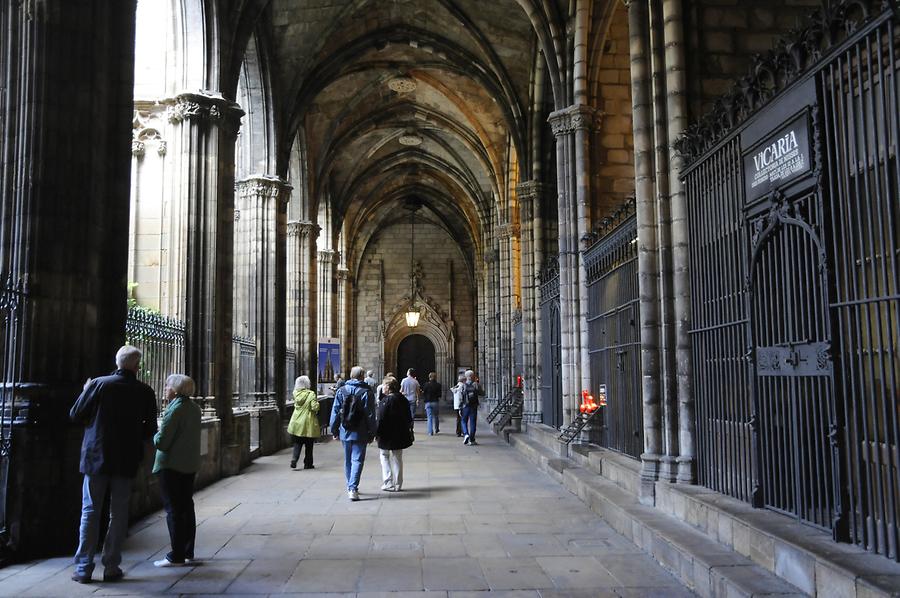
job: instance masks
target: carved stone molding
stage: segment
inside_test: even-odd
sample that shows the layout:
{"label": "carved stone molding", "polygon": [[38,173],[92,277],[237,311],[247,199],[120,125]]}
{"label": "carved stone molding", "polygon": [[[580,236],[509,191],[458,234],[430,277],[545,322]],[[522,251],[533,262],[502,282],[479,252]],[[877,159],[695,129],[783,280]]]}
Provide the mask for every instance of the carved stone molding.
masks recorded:
{"label": "carved stone molding", "polygon": [[826,3],[810,16],[803,26],[793,30],[768,52],[756,55],[747,75],[737,80],[731,90],[719,97],[711,110],[694,123],[674,142],[674,146],[687,166],[713,147],[816,64],[834,48],[842,43],[867,23],[889,8],[887,0],[843,0]]}
{"label": "carved stone molding", "polygon": [[350,272],[348,268],[342,267],[338,267],[336,271],[336,278],[340,281],[345,281],[349,279]]}
{"label": "carved stone molding", "polygon": [[226,99],[222,96],[188,92],[180,94],[163,102],[169,106],[168,113],[169,123],[176,124],[186,121],[195,121],[202,122],[217,126],[228,134],[236,135],[240,125],[240,118],[245,114],[239,105]]}
{"label": "carved stone molding", "polygon": [[144,142],[137,140],[132,140],[131,151],[133,156],[140,158],[144,156],[145,150],[145,146]]}
{"label": "carved stone molding", "polygon": [[575,105],[552,112],[548,118],[553,133],[555,137],[563,136],[578,130],[583,130],[592,131],[596,129],[600,126],[604,113],[590,106],[584,105]]}
{"label": "carved stone molding", "polygon": [[260,176],[252,176],[236,182],[235,187],[236,192],[242,197],[246,198],[251,197],[259,197],[267,199],[280,199],[283,204],[289,200],[292,187],[278,177],[266,175]]}
{"label": "carved stone molding", "polygon": [[520,234],[520,228],[519,223],[516,222],[512,223],[503,223],[495,227],[495,234],[497,238],[502,239],[519,238]]}

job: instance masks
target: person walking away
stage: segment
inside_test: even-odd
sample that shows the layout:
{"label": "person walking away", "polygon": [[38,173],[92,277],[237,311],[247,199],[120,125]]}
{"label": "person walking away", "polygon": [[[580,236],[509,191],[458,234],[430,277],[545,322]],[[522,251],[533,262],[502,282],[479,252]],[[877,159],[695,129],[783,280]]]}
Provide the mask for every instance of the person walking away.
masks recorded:
{"label": "person walking away", "polygon": [[313,456],[314,441],[321,434],[317,415],[320,407],[316,393],[310,389],[311,382],[308,376],[303,375],[296,378],[293,392],[294,404],[294,410],[286,431],[291,435],[293,450],[290,468],[295,469],[300,456],[301,449],[305,447],[304,469],[314,469]]}
{"label": "person walking away", "polygon": [[192,378],[179,374],[172,374],[167,378],[164,393],[169,402],[158,433],[154,436],[154,444],[157,450],[153,470],[158,477],[172,549],[163,559],[154,561],[155,567],[171,567],[191,564],[194,559],[196,528],[196,517],[193,499],[194,481],[201,464],[201,408],[190,398],[195,392],[195,384]]}
{"label": "person walking away", "polygon": [[365,383],[369,386],[373,393],[377,392],[376,387],[380,385],[378,385],[374,375],[374,371],[368,370],[364,379]]}
{"label": "person walking away", "polygon": [[373,441],[376,432],[374,398],[371,391],[364,381],[364,369],[355,365],[351,371],[350,380],[336,392],[330,420],[330,427],[333,437],[342,441],[344,449],[345,473],[348,497],[352,501],[359,501],[358,487],[364,464],[367,444]]}
{"label": "person walking away", "polygon": [[400,491],[403,483],[403,467],[402,456],[403,450],[411,446],[413,442],[412,419],[405,396],[400,393],[400,385],[395,377],[386,377],[383,383],[385,397],[378,409],[378,424],[376,437],[379,449],[383,483],[382,490],[391,492]]}
{"label": "person walking away", "polygon": [[425,409],[427,420],[427,434],[431,435],[439,433],[439,404],[442,392],[442,386],[436,379],[436,372],[430,372],[428,376],[428,380],[422,388],[423,399],[425,404]]}
{"label": "person walking away", "polygon": [[71,579],[80,583],[91,583],[97,548],[101,513],[107,490],[111,493],[108,530],[103,546],[102,563],[104,567],[103,581],[116,581],[124,577],[120,567],[122,546],[127,530],[131,486],[143,457],[145,444],[152,438],[157,429],[157,407],[153,389],[136,378],[142,354],[135,346],[125,345],[117,351],[115,359],[117,370],[111,375],[86,380],[81,393],[70,410],[70,420],[85,426],[80,459],[80,472],[84,475],[78,549],[74,557],[75,569]]}
{"label": "person walking away", "polygon": [[460,374],[457,383],[451,390],[453,397],[453,404],[456,417],[456,433],[457,437],[463,437],[462,426],[462,421],[463,393],[465,386],[466,378],[464,374]]}
{"label": "person walking away", "polygon": [[463,394],[462,425],[464,437],[464,444],[469,445],[477,445],[475,438],[477,422],[477,414],[479,403],[479,399],[484,393],[477,376],[472,370],[467,370],[465,374],[466,380],[463,390]]}
{"label": "person walking away", "polygon": [[407,375],[401,383],[400,391],[406,398],[409,404],[409,408],[411,413],[411,417],[415,418],[415,413],[418,403],[418,399],[421,394],[421,389],[418,381],[415,377],[416,373],[415,369],[411,368],[407,370]]}

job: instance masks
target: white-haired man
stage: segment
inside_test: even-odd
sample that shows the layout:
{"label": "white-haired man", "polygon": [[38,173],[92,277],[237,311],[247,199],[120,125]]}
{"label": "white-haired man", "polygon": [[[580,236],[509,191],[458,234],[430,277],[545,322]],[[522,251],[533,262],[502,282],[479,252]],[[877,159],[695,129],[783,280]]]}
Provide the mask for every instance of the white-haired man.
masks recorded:
{"label": "white-haired man", "polygon": [[117,370],[111,375],[87,380],[81,393],[70,411],[71,420],[85,425],[80,464],[80,470],[84,475],[81,519],[79,533],[79,545],[75,557],[75,570],[71,579],[80,583],[91,582],[99,533],[100,515],[107,490],[110,494],[110,510],[108,531],[103,546],[104,581],[116,581],[124,576],[120,568],[122,543],[127,532],[129,503],[132,482],[143,456],[145,445],[157,431],[157,407],[153,389],[136,379],[142,354],[138,348],[127,345],[120,348],[116,355]]}
{"label": "white-haired man", "polygon": [[345,455],[345,475],[347,484],[348,498],[352,501],[359,500],[358,488],[365,460],[367,445],[373,441],[376,429],[374,398],[371,388],[364,382],[365,369],[355,365],[351,370],[349,381],[336,391],[330,422],[330,427],[333,437],[342,441]]}

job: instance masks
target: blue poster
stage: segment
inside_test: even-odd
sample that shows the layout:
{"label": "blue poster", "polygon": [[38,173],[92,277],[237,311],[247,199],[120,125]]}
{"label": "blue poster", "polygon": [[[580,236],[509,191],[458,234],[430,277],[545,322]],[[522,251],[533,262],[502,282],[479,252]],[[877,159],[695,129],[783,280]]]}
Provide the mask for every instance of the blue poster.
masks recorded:
{"label": "blue poster", "polygon": [[318,382],[321,384],[330,384],[334,382],[335,375],[339,374],[343,377],[340,361],[340,344],[338,339],[321,339],[318,346]]}

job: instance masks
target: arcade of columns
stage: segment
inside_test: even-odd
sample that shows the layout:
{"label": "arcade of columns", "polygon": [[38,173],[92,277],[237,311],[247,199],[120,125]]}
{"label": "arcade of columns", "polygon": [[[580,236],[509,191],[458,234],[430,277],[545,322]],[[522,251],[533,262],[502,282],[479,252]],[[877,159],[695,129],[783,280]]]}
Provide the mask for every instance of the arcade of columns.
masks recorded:
{"label": "arcade of columns", "polygon": [[[46,504],[45,494],[57,483],[73,484],[72,460],[59,457],[75,432],[60,433],[67,408],[87,373],[105,371],[116,346],[122,342],[125,321],[130,174],[133,160],[141,160],[145,148],[131,144],[133,108],[135,1],[85,0],[52,4],[32,0],[5,4],[0,11],[0,30],[9,33],[0,68],[5,87],[0,94],[3,222],[3,269],[8,301],[15,300],[15,340],[4,364],[7,387],[15,392],[23,433],[14,439],[16,455],[28,455],[29,467],[19,467],[8,510],[21,513],[22,504]],[[237,50],[223,46],[220,69],[202,83],[212,91],[179,93],[163,101],[171,135],[163,152],[174,157],[171,177],[176,239],[171,240],[169,302],[185,326],[185,371],[196,379],[198,395],[211,398],[222,425],[222,475],[234,474],[240,466],[232,422],[232,335],[257,338],[257,390],[285,401],[285,350],[296,350],[298,372],[314,372],[319,337],[339,337],[343,364],[355,362],[356,341],[349,315],[356,300],[354,274],[341,260],[340,248],[311,216],[289,217],[288,200],[297,190],[285,172],[267,172],[235,181],[235,144],[243,111],[226,76],[240,62]],[[591,388],[584,251],[592,227],[600,218],[591,202],[592,160],[603,115],[588,97],[590,1],[579,0],[571,21],[571,53],[545,48],[566,84],[552,90],[553,110],[547,119],[555,142],[555,178],[534,150],[531,167],[512,183],[514,200],[482,216],[481,259],[475,262],[477,365],[492,398],[502,397],[523,374],[527,412],[539,412],[543,334],[539,310],[538,272],[557,251],[548,249],[547,206],[556,214],[560,287],[561,375],[564,420],[570,421],[576,412],[581,390]],[[687,124],[686,50],[681,0],[662,0],[652,15],[646,2],[626,0],[629,29],[635,189],[639,247],[644,453],[641,457],[646,502],[651,502],[655,479],[693,483],[694,438],[688,337],[689,305],[684,194],[679,177],[680,157],[669,148]],[[514,325],[522,318],[522,371],[514,370]],[[70,515],[63,511],[42,523],[50,530]],[[542,122],[536,125],[530,142],[538,146]]]}

